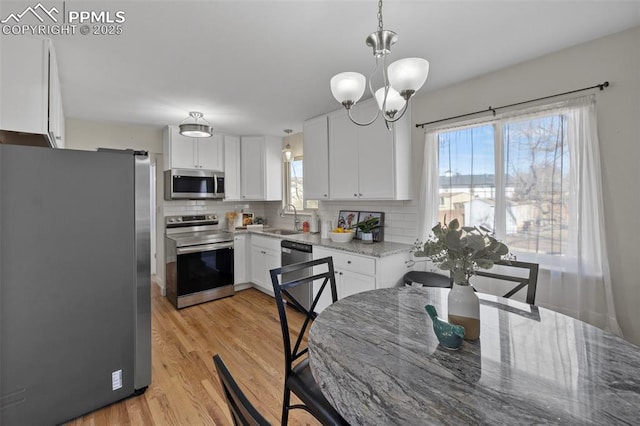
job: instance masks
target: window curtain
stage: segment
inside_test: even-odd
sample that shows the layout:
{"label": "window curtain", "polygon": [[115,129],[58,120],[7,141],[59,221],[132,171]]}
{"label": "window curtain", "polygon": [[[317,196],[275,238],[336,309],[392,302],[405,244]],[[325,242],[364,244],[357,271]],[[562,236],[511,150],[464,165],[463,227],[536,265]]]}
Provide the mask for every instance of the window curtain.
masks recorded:
{"label": "window curtain", "polygon": [[438,160],[438,141],[436,132],[427,132],[425,138],[424,155],[422,177],[420,183],[418,213],[418,227],[417,231],[418,239],[424,242],[430,234],[432,229],[438,221],[439,193]]}
{"label": "window curtain", "polygon": [[[553,109],[563,113],[567,118],[571,181],[569,199],[571,214],[568,236],[567,254],[563,256],[552,256],[513,252],[519,260],[539,263],[540,269],[537,288],[536,304],[566,314],[621,336],[621,331],[616,318],[606,245],[603,209],[600,152],[597,127],[595,96],[591,95],[556,104],[525,110],[521,114],[528,115]],[[427,129],[425,136],[424,165],[419,198],[418,234],[423,240],[430,234],[430,230],[438,220],[439,193],[438,188],[438,132],[442,128]],[[501,118],[512,118],[520,113],[509,112],[490,121],[499,122]],[[450,123],[448,129],[454,128]],[[466,123],[455,126],[462,127]]]}

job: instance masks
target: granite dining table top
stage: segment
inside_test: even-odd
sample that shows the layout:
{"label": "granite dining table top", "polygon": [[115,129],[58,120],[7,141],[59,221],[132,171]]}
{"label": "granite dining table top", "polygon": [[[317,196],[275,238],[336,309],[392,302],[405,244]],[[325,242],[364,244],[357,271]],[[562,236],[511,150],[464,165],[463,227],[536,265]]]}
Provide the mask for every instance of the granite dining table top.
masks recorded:
{"label": "granite dining table top", "polygon": [[640,425],[640,348],[618,337],[575,319],[550,310],[494,296],[480,294],[481,335],[478,341],[465,341],[459,350],[451,351],[440,346],[424,306],[429,303],[435,306],[441,318],[447,318],[447,289],[404,287],[368,291],[344,298],[325,309],[314,322],[309,333],[309,356],[312,373],[327,399],[351,425],[513,425],[536,424],[589,425]]}

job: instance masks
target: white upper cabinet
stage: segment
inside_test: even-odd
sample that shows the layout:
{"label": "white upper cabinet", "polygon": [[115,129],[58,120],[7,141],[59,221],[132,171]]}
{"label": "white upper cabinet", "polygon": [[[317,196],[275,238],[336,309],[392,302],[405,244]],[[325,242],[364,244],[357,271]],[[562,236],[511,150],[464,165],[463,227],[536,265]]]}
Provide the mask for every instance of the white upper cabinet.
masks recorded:
{"label": "white upper cabinet", "polygon": [[240,137],[236,136],[224,136],[224,159],[225,181],[225,201],[237,201],[242,199],[241,194],[241,168],[240,159],[241,155],[240,150]]}
{"label": "white upper cabinet", "polygon": [[282,200],[282,138],[269,136],[243,136],[240,143],[241,183],[241,199],[247,201],[254,200],[269,201]]}
{"label": "white upper cabinet", "polygon": [[[337,200],[406,200],[411,198],[411,186],[410,182],[411,166],[410,110],[388,130],[385,125],[384,120],[380,117],[370,126],[358,126],[349,120],[346,109],[342,109],[329,114],[329,177],[330,199]],[[354,118],[361,122],[368,122],[375,116],[378,105],[370,100],[354,107]]]}
{"label": "white upper cabinet", "polygon": [[327,114],[304,122],[303,127],[304,176],[304,198],[311,200],[324,200],[329,199],[329,153],[328,130],[328,119]]}
{"label": "white upper cabinet", "polygon": [[57,60],[54,49],[50,46],[49,55],[49,97],[48,101],[49,115],[49,134],[56,148],[65,148],[65,119],[63,111],[62,102],[61,89],[57,64]]}
{"label": "white upper cabinet", "polygon": [[350,121],[345,110],[341,110],[333,113],[329,114],[329,156],[330,198],[334,200],[357,199],[359,191],[358,152],[358,127]]}
{"label": "white upper cabinet", "polygon": [[165,170],[172,169],[196,169],[201,170],[224,171],[224,144],[222,135],[214,135],[209,138],[196,138],[186,137],[180,134],[178,126],[166,126],[164,134]]}
{"label": "white upper cabinet", "polygon": [[31,37],[0,37],[0,87],[2,87],[2,96],[0,96],[0,130],[47,135],[53,147],[64,147],[64,120],[57,64],[54,51],[50,41]]}

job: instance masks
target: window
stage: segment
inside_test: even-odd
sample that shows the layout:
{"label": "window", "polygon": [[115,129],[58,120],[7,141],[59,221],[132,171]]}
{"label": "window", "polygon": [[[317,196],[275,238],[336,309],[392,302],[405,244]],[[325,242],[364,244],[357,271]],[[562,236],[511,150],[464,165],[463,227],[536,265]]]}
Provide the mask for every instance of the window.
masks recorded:
{"label": "window", "polygon": [[283,205],[293,204],[298,212],[308,209],[318,209],[318,202],[314,200],[307,200],[306,205],[303,196],[303,163],[303,156],[297,156],[290,163],[284,162],[284,190]]}
{"label": "window", "polygon": [[562,112],[547,112],[543,114],[525,118],[502,119],[491,123],[450,129],[437,133],[438,151],[438,189],[441,202],[438,213],[438,220],[448,222],[455,218],[464,226],[482,226],[491,230],[514,251],[547,255],[565,255],[567,251],[567,232],[570,214],[568,186],[570,168],[566,119]]}
{"label": "window", "polygon": [[298,211],[303,210],[303,158],[302,156],[294,158],[291,162],[284,162],[284,169],[285,195],[283,201],[284,204],[291,204],[295,206]]}

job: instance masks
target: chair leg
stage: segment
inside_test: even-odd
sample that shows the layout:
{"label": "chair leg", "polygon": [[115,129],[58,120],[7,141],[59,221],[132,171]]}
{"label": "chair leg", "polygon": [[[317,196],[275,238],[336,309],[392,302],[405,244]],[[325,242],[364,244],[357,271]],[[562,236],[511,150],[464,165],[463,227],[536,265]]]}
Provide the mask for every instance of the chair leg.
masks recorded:
{"label": "chair leg", "polygon": [[284,390],[283,403],[283,408],[282,412],[281,425],[283,426],[287,426],[288,422],[288,418],[290,401],[290,391],[286,386]]}

